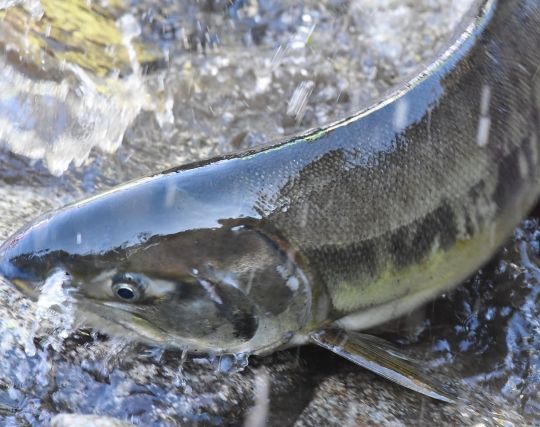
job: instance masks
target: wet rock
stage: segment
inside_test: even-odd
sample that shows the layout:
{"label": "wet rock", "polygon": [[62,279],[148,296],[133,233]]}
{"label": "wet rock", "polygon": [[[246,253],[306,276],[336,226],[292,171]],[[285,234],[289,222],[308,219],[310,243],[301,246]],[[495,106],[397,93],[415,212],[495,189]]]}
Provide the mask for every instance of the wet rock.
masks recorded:
{"label": "wet rock", "polygon": [[394,426],[421,425],[502,426],[523,425],[527,423],[519,414],[512,410],[504,409],[504,402],[499,401],[498,408],[492,401],[485,399],[483,403],[476,402],[472,404],[460,403],[456,405],[437,402],[431,399],[407,392],[368,373],[349,373],[335,375],[326,379],[319,385],[315,394],[296,422],[296,427],[306,427],[323,425],[330,426],[352,426],[361,425]]}

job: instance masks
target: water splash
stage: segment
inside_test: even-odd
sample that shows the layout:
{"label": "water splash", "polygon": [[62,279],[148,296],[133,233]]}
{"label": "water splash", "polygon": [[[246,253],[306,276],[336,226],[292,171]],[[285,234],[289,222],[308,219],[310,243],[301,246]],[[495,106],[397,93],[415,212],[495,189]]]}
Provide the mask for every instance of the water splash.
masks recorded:
{"label": "water splash", "polygon": [[71,77],[77,79],[79,83],[73,84],[66,78],[59,83],[50,81],[36,81],[26,76],[1,59],[0,66],[0,138],[5,146],[14,153],[36,160],[43,160],[48,169],[55,175],[63,173],[72,162],[76,167],[82,165],[94,146],[106,152],[113,152],[120,146],[125,131],[139,113],[147,98],[144,86],[138,76],[129,76],[121,81],[111,82],[111,86],[105,89],[84,70],[74,65],[66,65],[66,69],[72,72]]}
{"label": "water splash", "polygon": [[236,354],[223,354],[221,355],[209,354],[203,357],[197,357],[193,358],[194,362],[200,365],[209,367],[218,373],[229,375],[235,373],[241,372],[248,366],[250,354],[248,353],[238,353]]}
{"label": "water splash", "polygon": [[288,104],[287,113],[290,116],[294,116],[297,123],[301,122],[301,121],[304,116],[307,105],[307,102],[309,97],[313,91],[315,84],[311,81],[302,81],[297,87],[292,95],[290,100]]}
{"label": "water splash", "polygon": [[33,340],[38,339],[42,348],[52,347],[55,351],[60,351],[64,341],[73,330],[74,320],[74,310],[71,304],[74,300],[70,296],[63,287],[66,277],[66,273],[60,270],[53,273],[45,282],[42,288],[36,305],[35,320],[25,343],[25,350],[28,356],[35,356],[37,351]]}
{"label": "water splash", "polygon": [[[126,131],[143,109],[156,111],[159,123],[170,123],[172,106],[169,98],[159,96],[160,92],[150,93],[150,86],[141,68],[140,60],[157,61],[161,58],[153,46],[141,45],[141,27],[136,17],[127,12],[114,21],[115,7],[94,10],[90,2],[76,2],[63,4],[61,9],[53,2],[44,3],[45,11],[38,8],[40,2],[35,0],[11,1],[0,3],[0,10],[7,9],[1,17],[0,40],[6,51],[0,58],[0,142],[14,153],[35,160],[42,160],[53,175],[61,175],[71,164],[78,166],[84,164],[93,148],[109,153],[118,150]],[[74,29],[73,40],[67,39],[59,25],[76,25],[89,24],[87,29]],[[77,40],[90,50],[86,56],[79,54]],[[100,38],[100,30],[112,38],[107,47]],[[77,15],[66,20],[68,14]]]}
{"label": "water splash", "polygon": [[188,352],[184,350],[181,352],[181,356],[179,362],[179,367],[177,375],[175,378],[174,384],[178,387],[184,387],[187,385],[187,381],[185,376],[184,373],[184,366],[187,360],[188,356]]}
{"label": "water splash", "polygon": [[248,365],[249,361],[249,353],[239,353],[231,355],[223,355],[219,357],[218,367],[218,371],[224,373],[229,373],[240,372],[245,369]]}

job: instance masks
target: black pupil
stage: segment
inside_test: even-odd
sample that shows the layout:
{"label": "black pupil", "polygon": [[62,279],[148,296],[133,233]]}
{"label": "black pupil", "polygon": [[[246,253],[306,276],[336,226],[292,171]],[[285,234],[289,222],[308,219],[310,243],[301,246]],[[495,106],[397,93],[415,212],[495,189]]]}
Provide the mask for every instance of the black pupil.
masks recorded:
{"label": "black pupil", "polygon": [[117,290],[117,294],[120,298],[125,299],[132,299],[135,297],[135,293],[134,292],[131,288],[127,287],[121,287]]}

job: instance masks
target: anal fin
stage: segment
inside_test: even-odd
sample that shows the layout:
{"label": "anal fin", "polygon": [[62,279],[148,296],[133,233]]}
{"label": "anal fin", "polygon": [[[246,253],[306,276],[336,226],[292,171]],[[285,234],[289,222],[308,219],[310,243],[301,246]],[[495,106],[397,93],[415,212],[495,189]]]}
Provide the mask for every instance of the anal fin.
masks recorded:
{"label": "anal fin", "polygon": [[341,356],[356,364],[400,385],[432,398],[449,403],[455,403],[458,397],[444,384],[438,381],[420,365],[418,361],[404,354],[395,346],[378,337],[356,332],[348,332],[341,330],[328,329],[314,333],[309,337],[312,342]]}

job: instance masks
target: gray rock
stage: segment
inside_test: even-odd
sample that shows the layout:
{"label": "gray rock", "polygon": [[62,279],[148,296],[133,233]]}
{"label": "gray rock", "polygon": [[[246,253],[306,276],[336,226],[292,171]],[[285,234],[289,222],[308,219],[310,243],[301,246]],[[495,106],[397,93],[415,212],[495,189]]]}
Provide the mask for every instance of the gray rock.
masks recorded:
{"label": "gray rock", "polygon": [[455,405],[441,403],[403,390],[392,384],[366,373],[342,374],[329,377],[319,384],[315,394],[294,425],[298,427],[321,426],[350,426],[369,425],[392,426],[424,425],[501,426],[523,425],[527,423],[521,415],[512,410],[503,409],[504,403],[500,400],[498,406],[487,399],[482,402],[476,395],[474,404],[462,403]]}

